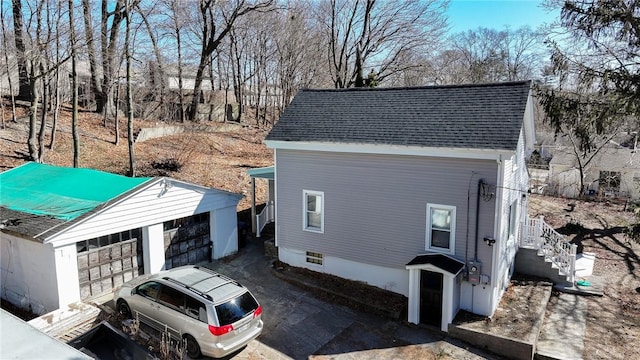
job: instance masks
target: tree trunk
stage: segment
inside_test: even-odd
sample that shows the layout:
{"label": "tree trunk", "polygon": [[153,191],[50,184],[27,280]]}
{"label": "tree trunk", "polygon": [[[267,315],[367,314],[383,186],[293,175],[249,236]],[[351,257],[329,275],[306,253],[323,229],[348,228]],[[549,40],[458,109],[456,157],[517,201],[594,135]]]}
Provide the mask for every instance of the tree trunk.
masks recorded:
{"label": "tree trunk", "polygon": [[26,51],[23,34],[23,25],[22,0],[12,0],[12,6],[14,26],[14,40],[16,48],[17,61],[19,81],[19,90],[17,98],[24,100],[29,100],[31,96],[32,85],[30,81],[27,69]]}
{"label": "tree trunk", "polygon": [[[37,162],[39,158],[38,153],[38,148],[36,144],[36,136],[37,114],[38,109],[39,95],[37,87],[37,80],[34,76],[30,76],[30,83],[31,87],[30,91],[31,97],[31,101],[29,121],[29,131],[27,144],[29,153],[29,160]],[[35,75],[36,68],[37,70],[37,65],[35,64],[35,60],[32,59],[30,65],[32,68],[32,75]]]}
{"label": "tree trunk", "polygon": [[[3,40],[4,52],[3,50],[4,55],[7,74],[11,74],[11,69],[9,63],[8,49],[7,42],[5,25],[4,20],[4,7],[0,6],[0,22],[2,29]],[[12,122],[17,123],[16,117],[15,96],[13,90],[13,82],[10,75],[8,75],[8,84],[10,95],[12,110]],[[2,128],[5,129],[5,118],[3,115],[2,122]]]}
{"label": "tree trunk", "polygon": [[133,130],[133,106],[132,95],[131,76],[130,31],[131,30],[129,0],[125,0],[126,2],[125,16],[126,20],[125,48],[126,60],[126,93],[127,113],[128,135],[129,163],[129,177],[135,177],[135,158],[134,153]]}
{"label": "tree trunk", "polygon": [[[58,65],[55,70],[55,76],[54,97],[55,103],[53,111],[53,117],[51,133],[50,141],[49,146],[50,151],[54,149],[56,135],[57,123],[59,115],[60,105],[60,69]],[[56,64],[60,64],[60,36],[56,36]],[[60,26],[61,18],[59,15],[56,20],[56,32],[60,32]],[[58,14],[61,14],[62,10],[62,2],[58,2],[57,5]]]}
{"label": "tree trunk", "polygon": [[87,48],[87,53],[89,61],[91,81],[91,93],[95,96],[102,92],[101,84],[98,79],[96,53],[94,41],[93,27],[91,13],[91,8],[89,0],[82,0],[85,33]]}
{"label": "tree trunk", "polygon": [[77,65],[76,44],[77,46],[75,31],[73,24],[75,24],[74,19],[74,7],[73,0],[68,0],[69,13],[70,35],[71,47],[72,71],[72,126],[73,148],[73,166],[77,168],[79,165],[79,145],[78,122],[78,86]]}
{"label": "tree trunk", "polygon": [[116,87],[116,91],[115,110],[114,122],[115,130],[115,137],[114,144],[117,145],[119,144],[120,131],[119,126],[119,118],[118,114],[119,110],[119,101],[120,91],[120,87],[119,83]]}
{"label": "tree trunk", "polygon": [[[96,112],[105,114],[108,116],[113,116],[115,111],[113,98],[114,94],[113,90],[114,78],[118,76],[115,72],[114,68],[117,44],[120,29],[120,25],[123,19],[122,0],[118,0],[112,13],[107,12],[107,6],[108,0],[102,0],[101,42],[102,46],[102,70],[103,78],[101,92],[96,95]],[[113,18],[110,23],[109,18],[112,14]],[[108,27],[109,23],[111,25],[110,30]]]}
{"label": "tree trunk", "polygon": [[189,117],[192,121],[198,121],[197,117],[198,113],[198,106],[201,100],[201,96],[200,96],[202,80],[206,63],[206,59],[204,55],[202,55],[197,69],[194,87],[193,92],[191,105],[189,111],[190,114]]}
{"label": "tree trunk", "polygon": [[43,101],[41,115],[41,119],[40,128],[38,134],[38,158],[37,162],[42,163],[44,162],[45,143],[44,145],[46,126],[47,121],[48,105],[47,107],[48,102],[47,99],[49,95],[49,89],[47,76],[43,76],[48,72],[42,62],[40,65],[42,77],[42,97]]}

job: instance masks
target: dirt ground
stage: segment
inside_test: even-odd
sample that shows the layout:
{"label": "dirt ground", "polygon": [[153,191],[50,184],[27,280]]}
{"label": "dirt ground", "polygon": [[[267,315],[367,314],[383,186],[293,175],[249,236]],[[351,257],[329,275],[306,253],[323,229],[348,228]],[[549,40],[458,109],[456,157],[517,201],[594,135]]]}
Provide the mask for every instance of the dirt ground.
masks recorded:
{"label": "dirt ground", "polygon": [[[630,240],[624,233],[624,229],[634,221],[632,213],[625,210],[625,202],[612,202],[580,201],[534,195],[530,197],[529,210],[530,216],[543,215],[548,223],[578,246],[578,252],[589,252],[597,254],[592,275],[600,278],[604,285],[604,296],[600,297],[591,296],[586,298],[588,302],[588,312],[584,340],[584,359],[640,359],[640,349],[637,345],[640,333],[640,245]],[[569,211],[569,203],[576,203],[575,210]],[[553,307],[553,295],[550,302]]]}
{"label": "dirt ground", "polygon": [[[546,221],[578,245],[578,251],[596,253],[594,275],[605,279],[604,297],[589,297],[589,314],[585,336],[585,359],[619,359],[640,358],[640,347],[636,347],[640,334],[640,246],[630,241],[623,232],[625,227],[633,221],[631,212],[623,211],[624,204],[571,200],[532,195],[530,199],[529,216],[544,215]],[[219,188],[246,195],[240,204],[239,211],[250,207],[250,180],[245,170],[254,167],[269,166],[273,164],[272,152],[262,142],[268,130],[251,127],[244,127],[237,131],[227,132],[191,132],[154,139],[135,144],[135,156],[138,176],[168,176],[193,183]],[[128,171],[128,151],[125,120],[121,118],[119,142],[115,144],[115,132],[113,122],[105,128],[99,115],[81,111],[79,120],[80,138],[80,166],[122,174]],[[27,139],[28,119],[25,115],[13,124],[5,111],[4,128],[0,129],[0,171],[5,171],[27,162]],[[523,296],[516,291],[523,289],[516,284],[507,291],[500,306],[503,311],[497,311],[491,322],[513,322],[511,315],[520,313],[523,318],[515,325],[500,327],[514,337],[523,332],[529,322],[526,318],[526,306],[516,300]],[[73,160],[69,112],[62,112],[53,149],[45,148],[45,163],[71,167]],[[156,166],[174,158],[181,166],[180,171],[169,171]],[[257,188],[258,203],[266,199],[266,183],[259,182]],[[135,128],[162,126],[166,124],[136,120]],[[45,144],[50,144],[50,125],[45,140]],[[568,211],[569,202],[576,203],[574,211]]]}

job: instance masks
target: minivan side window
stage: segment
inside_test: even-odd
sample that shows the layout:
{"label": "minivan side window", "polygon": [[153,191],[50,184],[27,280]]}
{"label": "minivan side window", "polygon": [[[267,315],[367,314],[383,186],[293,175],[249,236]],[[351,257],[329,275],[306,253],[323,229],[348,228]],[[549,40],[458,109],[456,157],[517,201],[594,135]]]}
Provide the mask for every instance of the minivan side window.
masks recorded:
{"label": "minivan side window", "polygon": [[165,285],[161,285],[161,289],[157,301],[163,305],[174,309],[181,312],[184,310],[185,298],[185,294],[176,289]]}
{"label": "minivan side window", "polygon": [[160,286],[160,284],[156,282],[151,281],[138,286],[136,293],[141,295],[142,296],[155,300],[159,292]]}
{"label": "minivan side window", "polygon": [[216,306],[216,312],[219,322],[219,326],[223,326],[231,324],[241,319],[258,308],[257,302],[249,292],[245,292],[244,294],[225,303]]}
{"label": "minivan side window", "polygon": [[186,296],[186,314],[191,317],[205,323],[208,323],[206,309],[205,305],[201,302],[195,299],[190,296]]}

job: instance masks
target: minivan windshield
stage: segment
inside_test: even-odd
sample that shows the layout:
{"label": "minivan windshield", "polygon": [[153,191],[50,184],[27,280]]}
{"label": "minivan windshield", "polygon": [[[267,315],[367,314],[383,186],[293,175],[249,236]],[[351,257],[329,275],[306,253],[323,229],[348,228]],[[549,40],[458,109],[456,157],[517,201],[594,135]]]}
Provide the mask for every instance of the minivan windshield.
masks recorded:
{"label": "minivan windshield", "polygon": [[241,295],[225,303],[216,306],[216,312],[219,322],[219,326],[223,326],[231,324],[241,319],[258,308],[257,302],[249,292],[246,292]]}

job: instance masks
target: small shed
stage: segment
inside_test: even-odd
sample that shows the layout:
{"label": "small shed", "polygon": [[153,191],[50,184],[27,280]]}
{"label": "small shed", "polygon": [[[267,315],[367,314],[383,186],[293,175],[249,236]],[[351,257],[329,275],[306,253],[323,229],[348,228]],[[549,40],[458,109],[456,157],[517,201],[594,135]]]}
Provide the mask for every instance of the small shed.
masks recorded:
{"label": "small shed", "polygon": [[237,205],[242,195],[192,184],[166,177],[132,178],[90,169],[60,167],[35,163],[28,163],[0,174],[0,244],[2,248],[2,298],[40,314],[60,308],[71,303],[108,295],[120,284],[142,274],[147,274],[182,265],[209,262],[237,252]]}

